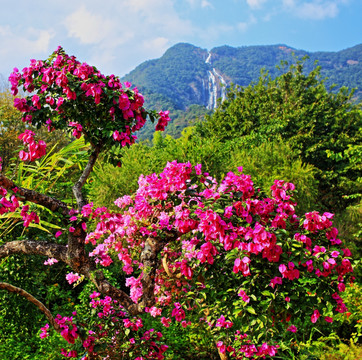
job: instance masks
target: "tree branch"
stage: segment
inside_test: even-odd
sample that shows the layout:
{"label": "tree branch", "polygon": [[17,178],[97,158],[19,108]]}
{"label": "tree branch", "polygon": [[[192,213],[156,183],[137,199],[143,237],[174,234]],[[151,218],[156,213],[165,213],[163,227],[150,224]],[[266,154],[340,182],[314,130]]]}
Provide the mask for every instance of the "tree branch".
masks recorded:
{"label": "tree branch", "polygon": [[95,270],[96,268],[92,259],[80,250],[81,254],[76,253],[76,256],[71,256],[67,247],[63,245],[47,242],[39,241],[26,240],[22,241],[14,241],[3,244],[0,248],[0,258],[2,258],[16,254],[37,255],[52,257],[65,263],[73,269],[92,281],[103,295],[107,295],[118,301],[123,306],[134,316],[142,311],[137,304],[134,304],[128,294],[110,284],[101,270]]}
{"label": "tree branch", "polygon": [[41,255],[51,257],[64,262],[68,264],[67,250],[66,246],[54,243],[40,241],[26,240],[21,241],[14,241],[8,242],[0,246],[0,259],[14,254],[37,255]]}
{"label": "tree branch", "polygon": [[104,295],[109,296],[114,300],[117,300],[131,315],[135,316],[143,311],[142,307],[138,304],[135,304],[130,297],[130,296],[120,289],[110,284],[108,280],[106,279],[104,274],[101,270],[97,270],[90,276],[88,276],[95,285],[100,293]]}
{"label": "tree branch", "polygon": [[143,289],[143,296],[140,305],[146,307],[152,307],[155,302],[155,297],[154,293],[155,281],[156,272],[161,262],[161,258],[158,256],[165,246],[172,241],[175,241],[181,234],[172,231],[168,232],[167,231],[163,234],[165,238],[153,238],[149,237],[146,241],[140,257],[140,261],[143,265],[144,268],[141,281]]}
{"label": "tree branch", "polygon": [[53,212],[59,212],[64,215],[69,215],[69,210],[68,205],[57,199],[51,197],[37,192],[33,190],[31,190],[17,186],[13,181],[4,176],[5,175],[0,174],[0,186],[8,190],[12,189],[17,188],[17,192],[16,193],[18,198],[23,201],[24,200],[29,201],[33,203],[41,205],[47,208]]}
{"label": "tree branch", "polygon": [[0,290],[7,290],[7,291],[15,293],[24,297],[29,301],[39,308],[39,310],[45,314],[49,321],[56,331],[60,332],[60,328],[58,324],[55,322],[53,317],[51,313],[47,307],[33,296],[24,290],[20,288],[14,286],[10,284],[4,282],[0,282]]}
{"label": "tree branch", "polygon": [[80,211],[83,207],[83,206],[87,204],[87,202],[82,192],[82,187],[83,187],[91,172],[93,168],[101,150],[101,146],[96,146],[92,152],[90,156],[87,164],[82,174],[77,182],[73,187],[73,193],[75,197],[77,202],[78,208]]}

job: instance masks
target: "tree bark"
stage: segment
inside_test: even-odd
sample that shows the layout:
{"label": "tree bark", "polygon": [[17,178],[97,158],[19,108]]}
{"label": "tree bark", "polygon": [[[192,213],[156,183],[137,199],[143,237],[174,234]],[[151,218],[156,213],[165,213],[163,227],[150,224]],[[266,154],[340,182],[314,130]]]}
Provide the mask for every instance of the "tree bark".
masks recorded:
{"label": "tree bark", "polygon": [[67,263],[67,246],[54,243],[40,241],[26,240],[21,241],[14,241],[8,242],[0,246],[0,259],[14,254],[37,255],[41,255],[51,257],[61,261]]}
{"label": "tree bark", "polygon": [[87,201],[82,192],[82,187],[83,187],[91,172],[92,171],[100,152],[101,152],[102,146],[100,145],[95,147],[94,148],[90,156],[87,164],[82,174],[79,179],[75,184],[73,187],[73,193],[75,197],[79,211],[87,204]]}
{"label": "tree bark", "polygon": [[16,188],[16,195],[19,200],[26,201],[41,205],[45,207],[53,212],[58,212],[64,215],[69,215],[69,209],[67,205],[63,202],[59,200],[43,194],[37,192],[33,190],[31,190],[17,186],[13,181],[4,176],[5,175],[0,174],[0,186],[8,190],[12,190]]}
{"label": "tree bark", "polygon": [[50,323],[54,328],[56,331],[60,332],[60,328],[58,324],[55,322],[53,317],[51,313],[47,307],[33,296],[29,293],[22,289],[14,286],[10,284],[4,282],[0,282],[0,289],[15,293],[24,297],[29,301],[39,308],[40,311],[43,312],[48,319]]}

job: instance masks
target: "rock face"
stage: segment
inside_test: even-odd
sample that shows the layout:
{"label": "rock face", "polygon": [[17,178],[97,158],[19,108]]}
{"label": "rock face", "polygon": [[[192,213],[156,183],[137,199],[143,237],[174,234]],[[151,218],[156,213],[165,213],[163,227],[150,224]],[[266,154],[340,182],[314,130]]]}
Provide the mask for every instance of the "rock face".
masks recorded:
{"label": "rock face", "polygon": [[337,84],[336,90],[342,86],[357,88],[356,94],[358,99],[362,97],[362,44],[337,52],[321,52],[311,53],[301,50],[297,50],[282,44],[263,46],[247,46],[235,48],[228,46],[217,47],[209,51],[186,43],[179,43],[168,49],[161,58],[144,62],[123,78],[122,81],[129,81],[138,87],[148,97],[150,106],[164,104],[174,109],[185,110],[191,105],[195,104],[203,106],[210,110],[216,108],[218,99],[225,100],[226,88],[232,83],[246,87],[250,82],[258,80],[261,70],[265,69],[271,77],[279,76],[283,69],[279,70],[275,68],[282,60],[291,63],[305,56],[310,57],[305,63],[305,70],[309,71],[315,66],[314,63],[317,59],[322,68],[321,75],[330,78],[325,82],[327,87],[333,84]]}
{"label": "rock face", "polygon": [[213,58],[213,53],[189,44],[177,44],[171,48],[159,59],[146,62],[139,66],[129,74],[124,77],[123,81],[127,80],[135,84],[140,84],[140,90],[144,88],[153,93],[158,93],[167,97],[180,109],[184,109],[193,104],[201,105],[211,109],[216,107],[218,98],[225,98],[225,91],[228,83],[221,70],[212,64]]}

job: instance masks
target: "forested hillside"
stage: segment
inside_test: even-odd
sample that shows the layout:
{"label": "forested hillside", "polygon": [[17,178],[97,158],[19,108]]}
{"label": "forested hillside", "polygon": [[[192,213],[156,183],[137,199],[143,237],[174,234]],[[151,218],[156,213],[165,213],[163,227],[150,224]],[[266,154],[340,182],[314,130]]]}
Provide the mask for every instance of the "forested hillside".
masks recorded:
{"label": "forested hillside", "polygon": [[[362,44],[336,52],[310,52],[303,50],[295,49],[283,44],[260,46],[243,46],[239,47],[223,46],[214,48],[209,51],[186,43],[180,43],[169,48],[161,58],[147,61],[141,64],[120,80],[130,82],[138,87],[146,99],[146,105],[155,110],[166,108],[170,110],[172,122],[165,132],[175,137],[179,137],[186,126],[193,125],[197,120],[217,107],[217,98],[225,99],[226,88],[232,84],[246,86],[253,82],[257,81],[262,70],[266,72],[273,78],[283,73],[282,61],[286,61],[290,64],[307,56],[304,65],[305,72],[310,72],[317,64],[321,66],[320,76],[324,79],[326,88],[334,92],[344,86],[356,89],[352,99],[357,100],[362,99]],[[137,135],[142,139],[152,139],[152,128],[149,124]],[[0,92],[8,87],[4,76],[0,74]]]}
{"label": "forested hillside", "polygon": [[[304,66],[305,72],[310,72],[315,66],[316,61],[321,67],[320,77],[325,78],[326,89],[330,89],[332,85],[336,85],[331,91],[335,92],[343,86],[356,89],[354,99],[361,99],[362,89],[362,44],[337,52],[309,52],[292,48],[285,45],[253,46],[247,46],[235,48],[228,46],[221,46],[208,51],[189,44],[181,43],[169,48],[161,58],[144,62],[123,78],[138,86],[147,99],[148,106],[156,109],[164,107],[170,109],[173,125],[166,131],[171,135],[180,136],[182,129],[200,115],[201,108],[205,112],[216,107],[218,98],[225,98],[225,88],[231,84],[246,86],[257,80],[263,68],[273,79],[284,72],[283,67],[276,68],[283,61],[290,63],[307,56]],[[146,127],[140,135],[142,139],[152,137],[150,128]],[[198,104],[200,108],[189,108],[194,104]],[[197,114],[193,111],[198,109]]]}

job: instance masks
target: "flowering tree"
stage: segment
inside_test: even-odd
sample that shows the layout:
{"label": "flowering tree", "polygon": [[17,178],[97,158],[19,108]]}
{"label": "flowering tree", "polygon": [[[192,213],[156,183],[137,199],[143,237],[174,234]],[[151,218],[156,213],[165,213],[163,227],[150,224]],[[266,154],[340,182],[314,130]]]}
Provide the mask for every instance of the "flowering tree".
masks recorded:
{"label": "flowering tree", "polygon": [[[21,84],[31,95],[23,99],[15,98],[15,106],[24,113],[23,120],[33,126],[46,126],[50,129],[69,129],[76,138],[83,135],[91,149],[87,166],[73,188],[77,206],[73,208],[63,202],[32,190],[19,187],[11,180],[0,173],[0,214],[20,212],[25,226],[40,219],[28,206],[36,203],[61,217],[63,232],[67,232],[67,244],[62,244],[57,232],[52,241],[16,240],[0,245],[0,258],[16,254],[48,256],[47,266],[62,260],[71,270],[66,277],[70,284],[86,280],[93,284],[88,312],[53,316],[47,308],[30,294],[7,283],[0,283],[0,288],[23,295],[46,315],[50,323],[42,328],[41,337],[47,337],[50,325],[62,335],[69,345],[62,353],[66,357],[97,358],[101,356],[141,359],[163,359],[167,348],[160,331],[142,328],[147,317],[166,328],[179,324],[183,327],[203,332],[214,341],[221,358],[255,358],[276,355],[283,338],[292,337],[307,318],[309,323],[332,322],[334,314],[347,310],[339,294],[344,289],[352,270],[349,250],[344,248],[332,223],[333,214],[312,212],[298,218],[293,197],[294,185],[277,179],[272,186],[272,197],[268,198],[256,190],[250,176],[243,174],[241,167],[236,174],[231,172],[219,183],[197,164],[169,162],[162,173],[140,177],[136,194],[116,199],[115,204],[120,210],[114,213],[105,208],[96,208],[85,197],[82,190],[100,153],[107,151],[109,160],[118,164],[117,149],[134,143],[136,137],[132,133],[140,129],[148,116],[153,120],[158,117],[157,129],[162,130],[169,120],[167,112],[157,114],[144,110],[142,95],[125,83],[123,88],[117,77],[101,75],[97,69],[66,55],[60,47],[47,61],[33,61],[21,74],[16,70],[10,77],[14,95]],[[21,137],[28,149],[18,154],[23,161],[32,161],[45,154],[46,143],[35,140],[35,134],[28,129]],[[117,267],[126,284],[117,287],[107,275],[107,268]]]}

